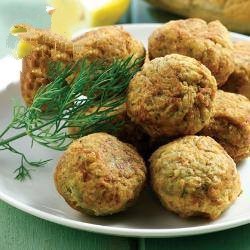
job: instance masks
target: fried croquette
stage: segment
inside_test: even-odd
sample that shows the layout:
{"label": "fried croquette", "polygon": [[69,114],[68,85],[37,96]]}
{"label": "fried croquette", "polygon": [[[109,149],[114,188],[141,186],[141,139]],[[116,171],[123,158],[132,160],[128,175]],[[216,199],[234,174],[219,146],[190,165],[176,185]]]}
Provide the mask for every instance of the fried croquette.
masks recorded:
{"label": "fried croquette", "polygon": [[72,143],[63,155],[57,166],[54,177],[57,190],[71,207],[85,213],[98,216],[113,214],[121,211],[132,205],[139,195],[144,185],[146,178],[146,169],[143,160],[132,146],[121,142],[113,136],[103,133],[96,133],[81,138]]}
{"label": "fried croquette", "polygon": [[230,76],[227,82],[222,86],[222,90],[235,93],[243,95],[250,99],[250,42],[248,41],[239,41],[241,42],[236,42],[234,45],[234,61],[235,67],[234,71]]}
{"label": "fried croquette", "polygon": [[17,34],[21,40],[30,44],[32,50],[31,54],[23,58],[23,63],[21,75],[21,85],[22,95],[27,105],[31,105],[36,94],[39,88],[49,83],[50,81],[48,75],[48,65],[50,61],[59,61],[65,63],[71,63],[79,60],[85,58],[92,62],[100,60],[102,62],[110,64],[117,59],[126,59],[132,56],[133,57],[132,62],[136,59],[145,57],[145,50],[141,42],[132,37],[132,36],[122,28],[117,26],[109,26],[100,28],[87,32],[82,36],[72,41],[68,40],[60,35],[55,34],[48,30],[38,29],[25,25],[16,25],[15,28],[22,28],[23,32]]}
{"label": "fried croquette", "polygon": [[213,138],[224,147],[227,152],[234,160],[237,163],[250,155],[250,101],[244,96],[238,94],[230,93],[219,90],[216,94],[214,105],[213,117],[211,119],[208,125],[207,124],[201,132],[201,134],[209,136]]}
{"label": "fried croquette", "polygon": [[176,54],[172,54],[161,58],[157,58],[144,65],[143,69],[137,73],[130,83],[128,91],[127,111],[133,122],[142,126],[149,135],[153,137],[166,136],[170,136],[194,134],[201,130],[208,122],[212,111],[212,105],[217,87],[215,79],[207,68],[195,59],[181,55]]}
{"label": "fried croquette", "polygon": [[195,18],[188,18],[190,19],[183,20],[171,21],[158,28],[150,35],[148,47],[150,59],[164,56],[168,54],[175,53],[189,56],[198,60],[208,68],[215,77],[219,86],[223,85],[227,80],[229,76],[234,70],[233,55],[233,46],[229,36],[229,32],[227,30],[219,21],[215,21],[208,23],[201,19]]}
{"label": "fried croquette", "polygon": [[200,136],[186,136],[159,148],[158,150],[154,152],[150,159],[150,166],[152,186],[161,201],[162,205],[166,208],[176,213],[182,217],[197,216],[205,217],[211,219],[215,219],[234,202],[241,192],[240,176],[237,172],[235,163],[222,147],[210,137]]}
{"label": "fried croquette", "polygon": [[116,59],[126,59],[131,56],[135,59],[145,57],[145,49],[142,43],[136,39],[121,27],[117,26],[106,26],[86,32],[85,34],[74,41],[74,47],[75,57],[80,58],[85,57],[91,62],[98,60],[104,61],[108,63],[112,63]]}
{"label": "fried croquette", "polygon": [[66,63],[73,62],[73,43],[62,36],[53,33],[48,30],[40,29],[33,28],[32,26],[21,24],[13,26],[16,30],[20,30],[21,32],[17,34],[20,40],[20,43],[30,47],[30,54],[25,56],[22,60],[22,70],[20,75],[20,79],[21,93],[24,100],[27,105],[31,105],[36,94],[39,88],[49,83],[50,81],[48,76],[49,62],[52,61],[60,61]]}

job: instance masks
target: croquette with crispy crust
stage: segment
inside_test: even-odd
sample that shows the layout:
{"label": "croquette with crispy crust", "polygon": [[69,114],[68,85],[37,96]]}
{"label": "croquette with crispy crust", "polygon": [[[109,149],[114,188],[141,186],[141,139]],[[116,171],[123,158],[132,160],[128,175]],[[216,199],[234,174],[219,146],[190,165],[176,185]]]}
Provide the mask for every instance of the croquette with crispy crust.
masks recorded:
{"label": "croquette with crispy crust", "polygon": [[48,77],[48,65],[49,61],[60,61],[66,63],[73,61],[73,43],[62,36],[51,32],[50,30],[36,29],[28,25],[21,24],[19,25],[15,25],[15,29],[23,31],[17,34],[22,41],[27,43],[31,46],[32,50],[31,54],[23,58],[22,63],[22,70],[20,75],[21,89],[21,93],[24,100],[27,105],[31,105],[36,94],[39,88],[49,83],[50,81]]}
{"label": "croquette with crispy crust", "polygon": [[195,18],[188,18],[190,19],[183,20],[171,21],[159,27],[150,35],[148,48],[150,59],[152,59],[174,53],[185,55],[196,59],[204,64],[212,73],[215,77],[219,86],[223,85],[227,80],[229,76],[234,70],[233,57],[233,46],[229,36],[229,33],[225,27],[218,21],[207,23],[201,19]]}
{"label": "croquette with crispy crust", "polygon": [[112,63],[116,59],[126,59],[131,56],[135,59],[145,57],[145,49],[142,43],[136,39],[130,34],[121,27],[117,26],[106,26],[86,32],[84,35],[78,38],[74,42],[74,46],[75,56],[78,58],[87,58],[91,62],[98,60],[103,60],[108,63]]}
{"label": "croquette with crispy crust", "polygon": [[91,62],[98,60],[111,64],[116,59],[126,59],[132,55],[134,60],[145,56],[145,50],[141,42],[137,40],[120,27],[114,26],[109,26],[100,28],[87,32],[82,36],[72,41],[68,40],[60,35],[54,34],[48,30],[36,29],[26,25],[15,25],[27,31],[19,33],[19,38],[32,45],[32,53],[23,59],[23,65],[21,75],[21,85],[22,95],[27,105],[31,105],[36,94],[39,88],[49,83],[48,72],[48,61],[59,61],[65,63],[70,63],[86,57]]}
{"label": "croquette with crispy crust", "polygon": [[208,125],[207,124],[201,132],[201,134],[209,136],[214,138],[217,142],[221,144],[227,152],[234,160],[237,163],[250,155],[250,101],[244,96],[238,94],[230,93],[219,90],[216,94],[214,105],[213,117],[211,119]]}
{"label": "croquette with crispy crust", "polygon": [[121,142],[113,136],[103,133],[96,133],[81,138],[73,142],[69,147],[60,160],[57,166],[54,177],[56,186],[58,191],[72,208],[76,209],[82,212],[97,216],[113,214],[121,211],[132,205],[138,196],[144,185],[146,178],[146,169],[143,160],[131,145]]}
{"label": "croquette with crispy crust", "polygon": [[197,216],[205,217],[211,219],[215,219],[234,202],[241,192],[240,176],[237,172],[235,163],[222,147],[210,137],[200,136],[186,136],[159,148],[158,150],[154,152],[150,159],[150,166],[152,186],[161,201],[162,205],[166,208],[176,213],[182,217]]}
{"label": "croquette with crispy crust", "polygon": [[137,73],[130,83],[128,91],[127,111],[133,122],[142,126],[149,135],[153,137],[166,136],[170,136],[194,134],[201,130],[208,122],[211,114],[213,101],[217,87],[215,79],[207,68],[195,59],[181,55],[176,54],[172,54],[161,58],[157,58],[144,65],[143,69]]}
{"label": "croquette with crispy crust", "polygon": [[235,67],[234,71],[230,76],[227,82],[222,87],[222,89],[226,91],[240,94],[246,96],[249,100],[250,98],[250,42],[248,41],[239,41],[234,44],[234,61]]}

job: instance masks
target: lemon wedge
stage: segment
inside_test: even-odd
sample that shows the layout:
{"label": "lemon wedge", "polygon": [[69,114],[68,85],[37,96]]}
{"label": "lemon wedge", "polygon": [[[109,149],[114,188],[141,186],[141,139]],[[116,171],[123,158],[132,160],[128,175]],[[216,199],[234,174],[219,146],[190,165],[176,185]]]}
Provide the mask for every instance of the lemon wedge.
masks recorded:
{"label": "lemon wedge", "polygon": [[108,25],[115,24],[127,10],[131,0],[51,0],[49,3],[50,7],[48,12],[51,14],[51,29],[52,31],[70,38],[74,31],[80,28],[86,28],[98,26]]}
{"label": "lemon wedge", "polygon": [[51,3],[52,8],[50,14],[51,12],[51,31],[58,34],[63,35],[68,38],[70,38],[73,32],[79,23],[82,13],[82,7],[79,0],[55,0],[51,1]]}

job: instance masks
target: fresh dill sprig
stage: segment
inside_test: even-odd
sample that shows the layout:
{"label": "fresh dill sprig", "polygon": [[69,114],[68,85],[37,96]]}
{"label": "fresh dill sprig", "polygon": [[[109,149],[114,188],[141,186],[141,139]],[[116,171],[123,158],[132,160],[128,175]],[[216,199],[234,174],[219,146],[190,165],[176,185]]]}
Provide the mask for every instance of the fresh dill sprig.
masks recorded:
{"label": "fresh dill sprig", "polygon": [[[85,60],[81,60],[74,64],[64,65],[60,63],[50,63],[48,76],[51,82],[39,89],[30,107],[19,105],[15,105],[13,111],[13,119],[3,132],[0,135],[0,150],[8,150],[16,154],[20,155],[21,159],[20,167],[16,169],[15,173],[17,173],[16,179],[23,180],[27,177],[30,178],[30,167],[38,167],[43,166],[49,161],[39,161],[37,162],[29,161],[24,154],[13,148],[10,143],[28,135],[35,142],[52,149],[62,151],[66,149],[71,142],[73,138],[78,138],[85,135],[96,132],[113,132],[120,128],[122,124],[116,117],[115,110],[126,101],[126,93],[129,82],[135,74],[140,68],[143,58],[135,60],[131,57],[124,60],[117,60],[108,66],[99,61],[91,64]],[[4,138],[6,134],[12,129],[20,131],[12,137]],[[75,134],[69,134],[67,130],[70,127],[80,127]],[[95,106],[96,111],[89,114],[87,111]]]}
{"label": "fresh dill sprig", "polygon": [[15,179],[19,180],[20,181],[24,181],[27,177],[31,179],[30,171],[35,169],[36,168],[45,166],[50,160],[41,161],[34,161],[34,162],[27,159],[27,157],[22,153],[18,151],[9,144],[4,144],[0,149],[0,151],[4,150],[8,150],[15,154],[19,155],[21,159],[20,160],[20,166],[13,172],[17,174],[16,175]]}

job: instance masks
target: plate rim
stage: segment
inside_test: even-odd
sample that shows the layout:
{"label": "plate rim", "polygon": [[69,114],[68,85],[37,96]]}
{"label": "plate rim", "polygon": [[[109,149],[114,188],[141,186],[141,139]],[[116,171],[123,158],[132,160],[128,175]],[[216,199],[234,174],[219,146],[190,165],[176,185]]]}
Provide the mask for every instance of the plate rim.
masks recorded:
{"label": "plate rim", "polygon": [[159,238],[164,238],[187,236],[198,235],[215,232],[221,231],[232,228],[248,224],[250,223],[250,218],[240,219],[234,219],[234,220],[217,224],[178,228],[179,229],[144,229],[124,228],[120,228],[112,226],[106,226],[83,222],[73,220],[56,216],[47,212],[42,211],[25,204],[13,198],[8,196],[0,191],[0,199],[10,205],[22,211],[44,220],[54,223],[72,228],[86,231],[90,232],[103,234],[116,236],[131,237]]}
{"label": "plate rim", "polygon": [[[95,233],[99,233],[109,235],[129,237],[142,237],[149,238],[173,237],[188,236],[197,235],[214,232],[220,231],[240,226],[245,225],[250,223],[250,215],[244,219],[236,219],[226,222],[221,223],[204,225],[200,226],[186,227],[175,229],[146,229],[126,228],[111,226],[107,226],[89,223],[60,217],[40,210],[31,206],[25,204],[19,201],[12,197],[5,194],[0,190],[0,199],[10,205],[22,211],[44,220],[72,228],[86,231]],[[161,25],[161,23],[142,23],[138,24],[119,24],[117,25],[129,29],[148,28],[152,28]],[[250,40],[249,36],[237,33],[231,32],[229,33],[237,38],[244,40]],[[81,35],[89,29],[82,29],[73,36],[74,38]],[[4,91],[6,88],[12,84],[17,84],[15,83],[10,83],[4,88],[0,90],[0,92]]]}

